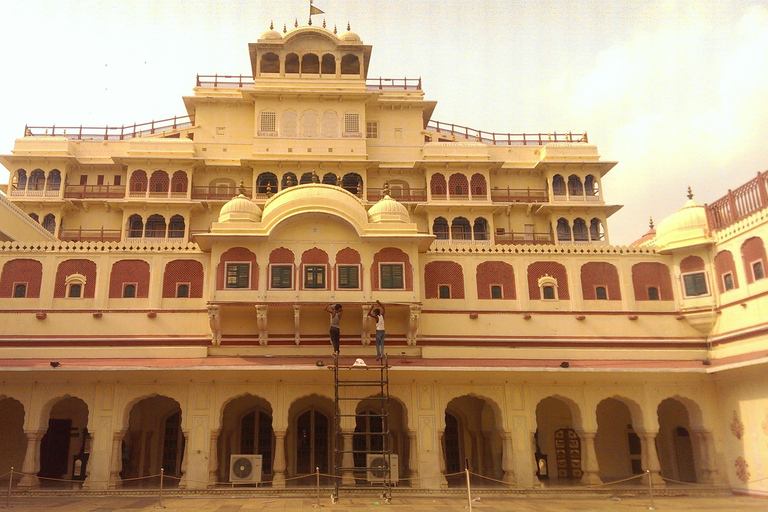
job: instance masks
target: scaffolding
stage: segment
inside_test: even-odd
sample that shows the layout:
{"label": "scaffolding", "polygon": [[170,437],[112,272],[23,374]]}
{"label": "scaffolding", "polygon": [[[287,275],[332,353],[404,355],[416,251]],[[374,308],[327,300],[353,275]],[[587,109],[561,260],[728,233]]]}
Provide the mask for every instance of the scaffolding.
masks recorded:
{"label": "scaffolding", "polygon": [[[378,488],[381,492],[381,498],[387,503],[391,503],[392,473],[392,460],[390,436],[388,360],[386,354],[373,365],[368,365],[360,358],[350,365],[340,364],[339,355],[335,353],[333,366],[335,395],[335,416],[333,441],[334,463],[334,491],[332,495],[333,504],[337,502],[342,492],[351,493],[362,488],[358,485],[358,480],[364,480],[371,488]],[[354,433],[343,431],[343,424],[352,421],[357,422],[361,416],[354,411],[348,411],[348,405],[357,403],[362,400],[376,403],[364,416],[363,430],[355,429]],[[365,446],[355,446],[355,439],[365,441]],[[364,456],[363,465],[354,463],[356,455],[359,459]]]}

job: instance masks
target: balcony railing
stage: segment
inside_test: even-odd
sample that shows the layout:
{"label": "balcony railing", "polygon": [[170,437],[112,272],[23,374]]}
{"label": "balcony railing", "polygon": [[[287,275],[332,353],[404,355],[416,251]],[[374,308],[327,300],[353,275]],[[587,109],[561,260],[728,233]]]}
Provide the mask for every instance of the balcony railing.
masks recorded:
{"label": "balcony railing", "polygon": [[121,185],[66,185],[64,197],[72,199],[105,198],[123,198],[125,195],[125,186]]}
{"label": "balcony railing", "polygon": [[402,78],[366,78],[366,88],[369,90],[422,90],[421,78],[416,79]]}
{"label": "balcony railing", "polygon": [[523,134],[487,132],[459,125],[434,121],[430,121],[427,125],[426,129],[463,140],[474,141],[494,145],[506,145],[510,146],[521,145],[542,146],[551,142],[588,142],[587,133],[560,132]]}
{"label": "balcony railing", "polygon": [[24,136],[62,136],[72,140],[123,140],[177,130],[193,126],[194,122],[194,116],[174,116],[174,117],[157,121],[128,125],[122,125],[118,127],[98,127],[78,126],[74,127],[40,126],[26,126]]}
{"label": "balcony railing", "polygon": [[502,234],[497,233],[495,236],[495,241],[497,244],[512,245],[545,245],[554,243],[552,233],[546,232],[537,232],[519,233],[511,232]]}
{"label": "balcony railing", "polygon": [[[250,75],[201,75],[197,74],[196,87],[237,88],[253,87],[254,83],[254,77]],[[366,88],[369,90],[422,90],[421,78],[416,79],[402,78],[383,78],[366,78]],[[335,74],[327,75],[335,79]],[[357,75],[344,75],[354,77]]]}
{"label": "balcony railing", "polygon": [[533,189],[529,188],[523,189],[499,188],[493,188],[491,191],[491,200],[494,202],[505,202],[509,203],[513,202],[536,203],[543,203],[548,202],[548,194],[547,189]]}
{"label": "balcony railing", "polygon": [[[400,202],[426,202],[427,198],[426,189],[416,189],[402,190],[394,189],[390,190],[390,197]],[[367,188],[367,201],[379,201],[383,196],[383,188]]]}
{"label": "balcony railing", "polygon": [[120,241],[121,230],[95,229],[89,229],[77,228],[79,229],[61,230],[59,234],[59,238],[64,241],[69,241],[84,242],[88,241],[107,242],[111,242]]}
{"label": "balcony railing", "polygon": [[563,201],[586,202],[598,202],[602,201],[602,199],[599,192],[595,192],[591,194],[582,192],[581,193],[575,192],[570,192],[566,194],[564,191],[562,192],[555,190],[552,196],[552,201]]}
{"label": "balcony railing", "polygon": [[60,189],[58,188],[53,189],[35,188],[28,189],[20,188],[12,188],[9,196],[16,197],[31,197],[35,198],[48,197],[60,197]]}
{"label": "balcony railing", "polygon": [[489,246],[493,244],[487,232],[474,232],[474,238],[467,236],[469,235],[461,236],[457,236],[452,238],[448,238],[446,233],[437,233],[437,238],[433,241],[436,246],[452,245],[456,246],[487,245]]}
{"label": "balcony railing", "polygon": [[706,206],[710,227],[714,230],[722,229],[736,222],[761,209],[768,207],[768,171],[764,171],[745,184],[732,191],[729,190],[728,194],[711,204]]}
{"label": "balcony railing", "polygon": [[163,191],[129,190],[128,197],[131,198],[139,198],[162,199],[187,199],[187,191],[175,191],[169,190]]}
{"label": "balcony railing", "polygon": [[[240,194],[239,187],[219,186],[192,186],[191,198],[194,200],[228,201]],[[246,186],[245,191],[248,197],[252,197],[252,188]]]}

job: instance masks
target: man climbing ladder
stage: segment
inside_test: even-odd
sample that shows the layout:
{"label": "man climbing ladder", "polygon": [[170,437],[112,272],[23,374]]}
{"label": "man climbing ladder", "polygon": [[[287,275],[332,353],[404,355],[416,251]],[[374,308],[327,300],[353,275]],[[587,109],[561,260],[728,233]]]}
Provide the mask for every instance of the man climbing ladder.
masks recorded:
{"label": "man climbing ladder", "polygon": [[375,343],[377,355],[376,359],[377,361],[383,359],[384,355],[384,343],[386,335],[385,329],[384,316],[385,308],[378,299],[375,304],[379,307],[369,311],[368,316],[374,319],[376,323],[376,328]]}

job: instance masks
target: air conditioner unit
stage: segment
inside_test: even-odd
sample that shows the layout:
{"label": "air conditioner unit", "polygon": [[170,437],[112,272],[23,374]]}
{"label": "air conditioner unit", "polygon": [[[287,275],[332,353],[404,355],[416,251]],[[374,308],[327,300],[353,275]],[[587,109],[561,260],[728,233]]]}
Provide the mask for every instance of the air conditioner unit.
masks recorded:
{"label": "air conditioner unit", "polygon": [[235,483],[260,483],[262,478],[262,455],[246,454],[237,455],[233,454],[230,460],[230,482]]}
{"label": "air conditioner unit", "polygon": [[[369,468],[367,472],[367,481],[372,482],[385,482],[388,476],[387,466],[388,464],[388,459],[386,454],[367,454],[367,467]],[[399,478],[399,472],[398,455],[392,454],[388,456],[391,464],[390,471],[391,485],[397,485]]]}

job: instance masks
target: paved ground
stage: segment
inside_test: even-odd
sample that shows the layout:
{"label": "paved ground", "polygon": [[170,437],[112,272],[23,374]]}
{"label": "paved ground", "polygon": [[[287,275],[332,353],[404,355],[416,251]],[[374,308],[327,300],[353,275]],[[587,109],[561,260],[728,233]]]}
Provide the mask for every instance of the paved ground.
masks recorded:
{"label": "paved ground", "polygon": [[[466,500],[458,497],[395,497],[389,505],[374,498],[343,497],[334,505],[326,495],[321,501],[322,509],[315,508],[317,501],[312,499],[288,497],[221,497],[175,497],[163,499],[162,504],[166,512],[260,512],[265,511],[306,512],[320,510],[339,512],[351,511],[446,512],[464,512],[468,509]],[[541,498],[515,497],[495,498],[489,497],[473,502],[472,509],[478,512],[537,512],[592,511],[637,512],[649,510],[650,502],[647,497],[614,499],[598,497]],[[12,497],[10,504],[12,510],[18,512],[58,511],[65,512],[108,512],[121,511],[138,512],[161,511],[157,497]],[[655,509],[661,511],[725,511],[736,510],[744,512],[768,510],[768,499],[746,497],[728,496],[724,497],[663,497],[654,499]],[[0,507],[6,507],[5,496],[0,499]]]}

